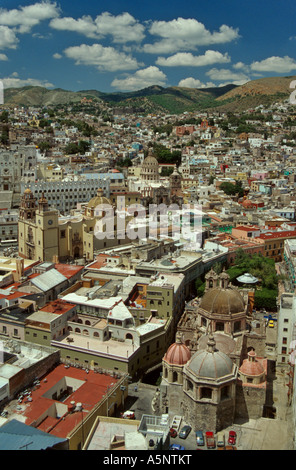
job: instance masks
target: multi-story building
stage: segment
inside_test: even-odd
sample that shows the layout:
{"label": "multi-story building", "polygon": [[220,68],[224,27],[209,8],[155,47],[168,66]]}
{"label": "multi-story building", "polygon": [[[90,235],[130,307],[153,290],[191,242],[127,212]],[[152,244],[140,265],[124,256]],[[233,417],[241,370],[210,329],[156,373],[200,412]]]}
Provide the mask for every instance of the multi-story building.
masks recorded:
{"label": "multi-story building", "polygon": [[8,246],[12,243],[17,242],[18,234],[18,210],[4,210],[0,211],[0,241],[2,246]]}
{"label": "multi-story building", "polygon": [[19,214],[19,255],[23,258],[42,261],[53,261],[54,257],[59,253],[58,243],[59,237],[58,218],[58,214],[57,210],[49,208],[47,200],[41,197],[38,202],[38,206],[36,206],[36,199],[30,189],[26,189],[24,193],[21,202]]}
{"label": "multi-story building", "polygon": [[278,313],[277,318],[277,365],[286,365],[290,362],[291,358],[290,354],[292,350],[295,350],[296,330],[296,296],[292,293],[283,293],[280,297],[280,301]]}
{"label": "multi-story building", "polygon": [[21,188],[21,178],[34,176],[36,167],[36,147],[33,145],[11,145],[11,149],[1,150],[0,153],[0,205],[2,208],[9,209],[13,207],[18,207],[20,202]]}
{"label": "multi-story building", "polygon": [[108,198],[110,191],[110,181],[107,177],[98,179],[96,178],[91,179],[77,178],[71,181],[63,180],[42,180],[26,183],[22,181],[21,188],[23,193],[26,189],[30,189],[36,198],[40,198],[44,194],[48,201],[48,204],[56,209],[63,214],[69,213],[72,209],[76,209],[78,204],[85,203],[87,202],[96,195],[98,188],[101,188]]}

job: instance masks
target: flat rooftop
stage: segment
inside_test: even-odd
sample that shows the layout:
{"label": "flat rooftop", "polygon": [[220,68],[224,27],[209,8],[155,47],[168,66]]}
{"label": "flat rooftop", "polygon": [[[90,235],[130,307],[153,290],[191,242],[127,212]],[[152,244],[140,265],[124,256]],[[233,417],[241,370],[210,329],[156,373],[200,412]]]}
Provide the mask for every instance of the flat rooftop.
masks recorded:
{"label": "flat rooftop", "polygon": [[106,341],[102,341],[97,338],[93,338],[88,336],[71,334],[59,341],[53,341],[52,346],[59,348],[63,348],[70,349],[72,344],[76,348],[83,349],[91,354],[92,353],[99,356],[109,357],[112,359],[114,358],[127,363],[131,356],[138,350],[139,346],[126,342],[122,342],[110,339]]}
{"label": "flat rooftop", "polygon": [[[107,392],[108,388],[116,385],[119,379],[113,377],[108,375],[96,373],[93,371],[86,372],[85,370],[66,366],[61,364],[40,380],[40,384],[30,389],[32,401],[28,402],[25,397],[22,403],[11,404],[9,408],[9,418],[17,419],[30,426],[39,421],[41,422],[36,428],[59,437],[66,438],[69,433],[86,417],[87,413],[93,409],[96,404],[100,402]],[[74,390],[62,401],[56,400],[52,398],[57,388],[58,383],[58,390],[63,386],[69,386]],[[71,402],[82,403],[82,411],[69,413],[69,409]],[[54,406],[57,411],[54,413]]]}

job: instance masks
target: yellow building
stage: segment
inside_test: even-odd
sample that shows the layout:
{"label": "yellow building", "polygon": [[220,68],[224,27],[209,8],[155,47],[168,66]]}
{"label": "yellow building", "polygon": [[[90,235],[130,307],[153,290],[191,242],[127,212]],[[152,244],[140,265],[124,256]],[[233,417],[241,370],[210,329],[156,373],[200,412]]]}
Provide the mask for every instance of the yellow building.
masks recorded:
{"label": "yellow building", "polygon": [[[110,215],[110,221],[114,226],[114,231],[113,236],[107,236],[98,237],[97,220],[108,217],[107,212],[97,210],[99,206],[105,205],[112,209],[113,207],[108,199],[103,196],[101,188],[96,197],[92,198],[86,206],[83,214],[77,216],[67,217],[59,217],[59,212],[55,209],[50,209],[46,197],[41,197],[37,206],[35,197],[30,189],[26,189],[22,198],[19,214],[18,229],[19,255],[23,258],[51,262],[58,259],[64,261],[72,259],[85,258],[86,262],[94,260],[94,251],[102,249],[130,243],[130,240],[124,230],[118,231],[116,224],[116,217]],[[124,228],[133,217],[126,216]],[[108,229],[104,227],[100,231],[104,232]]]}
{"label": "yellow building", "polygon": [[26,189],[22,197],[19,213],[18,232],[19,255],[26,259],[33,259],[43,261],[52,261],[53,257],[57,255],[59,250],[58,245],[59,236],[58,219],[58,211],[54,209],[52,211],[49,207],[46,198],[41,197],[36,207],[36,199],[30,189]]}

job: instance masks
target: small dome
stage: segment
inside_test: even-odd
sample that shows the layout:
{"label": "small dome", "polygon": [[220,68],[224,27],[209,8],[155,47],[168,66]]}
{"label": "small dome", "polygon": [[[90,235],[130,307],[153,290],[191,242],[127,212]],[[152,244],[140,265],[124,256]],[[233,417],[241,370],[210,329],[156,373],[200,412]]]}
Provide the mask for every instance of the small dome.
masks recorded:
{"label": "small dome", "polygon": [[197,351],[189,362],[186,367],[188,371],[199,377],[205,378],[218,379],[229,375],[233,373],[234,368],[234,364],[230,358],[225,354],[215,348],[216,343],[213,336],[211,335],[208,341],[208,346],[206,350]]}
{"label": "small dome", "polygon": [[32,192],[30,188],[28,188],[23,192],[26,194],[31,194]]}
{"label": "small dome", "polygon": [[97,192],[97,195],[90,200],[87,205],[87,208],[90,209],[95,209],[97,206],[105,204],[104,205],[112,206],[111,205],[111,203],[109,199],[103,196],[103,190],[99,188]]}
{"label": "small dome", "polygon": [[245,308],[244,300],[242,296],[237,289],[229,288],[225,289],[215,288],[210,288],[203,296],[200,304],[200,308],[210,313],[225,314],[229,314],[229,315],[237,313],[244,312]]}
{"label": "small dome", "polygon": [[256,354],[254,350],[251,350],[248,354],[248,358],[244,360],[239,370],[239,372],[246,376],[260,376],[264,374],[265,373],[263,365],[257,360],[256,359]]}
{"label": "small dome", "polygon": [[245,208],[252,208],[253,206],[253,204],[251,200],[247,199],[246,199],[242,202],[242,206]]}
{"label": "small dome", "polygon": [[191,356],[190,350],[189,350],[187,346],[182,343],[180,339],[177,339],[176,342],[171,345],[168,349],[164,357],[164,361],[172,365],[180,365],[180,366],[185,364],[190,360]]}
{"label": "small dome", "polygon": [[153,156],[152,149],[149,149],[148,155],[144,160],[143,162],[143,166],[149,166],[154,165],[158,167],[159,165],[158,161],[154,155]]}

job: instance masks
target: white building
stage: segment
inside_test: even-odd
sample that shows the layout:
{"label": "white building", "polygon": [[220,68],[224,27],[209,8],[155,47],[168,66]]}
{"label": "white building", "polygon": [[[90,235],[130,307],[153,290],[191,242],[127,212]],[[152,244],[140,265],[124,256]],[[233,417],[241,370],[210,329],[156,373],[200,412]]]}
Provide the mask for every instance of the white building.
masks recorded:
{"label": "white building", "polygon": [[72,209],[77,208],[77,204],[89,202],[94,197],[95,197],[99,188],[103,189],[106,198],[110,196],[110,177],[106,174],[102,174],[102,178],[91,178],[75,177],[70,180],[66,179],[62,180],[50,181],[40,180],[36,182],[22,182],[21,186],[22,194],[28,187],[33,193],[38,200],[44,192],[44,195],[48,200],[49,206],[54,207],[62,213],[67,213]]}
{"label": "white building", "polygon": [[20,201],[21,187],[21,178],[35,176],[36,162],[36,148],[33,144],[28,146],[22,145],[11,145],[11,149],[0,150],[0,208],[10,209],[10,208],[18,206]]}
{"label": "white building", "polygon": [[278,313],[277,324],[277,361],[278,365],[282,364],[287,365],[290,361],[291,346],[296,339],[296,296],[292,293],[283,293],[280,298],[280,304]]}

